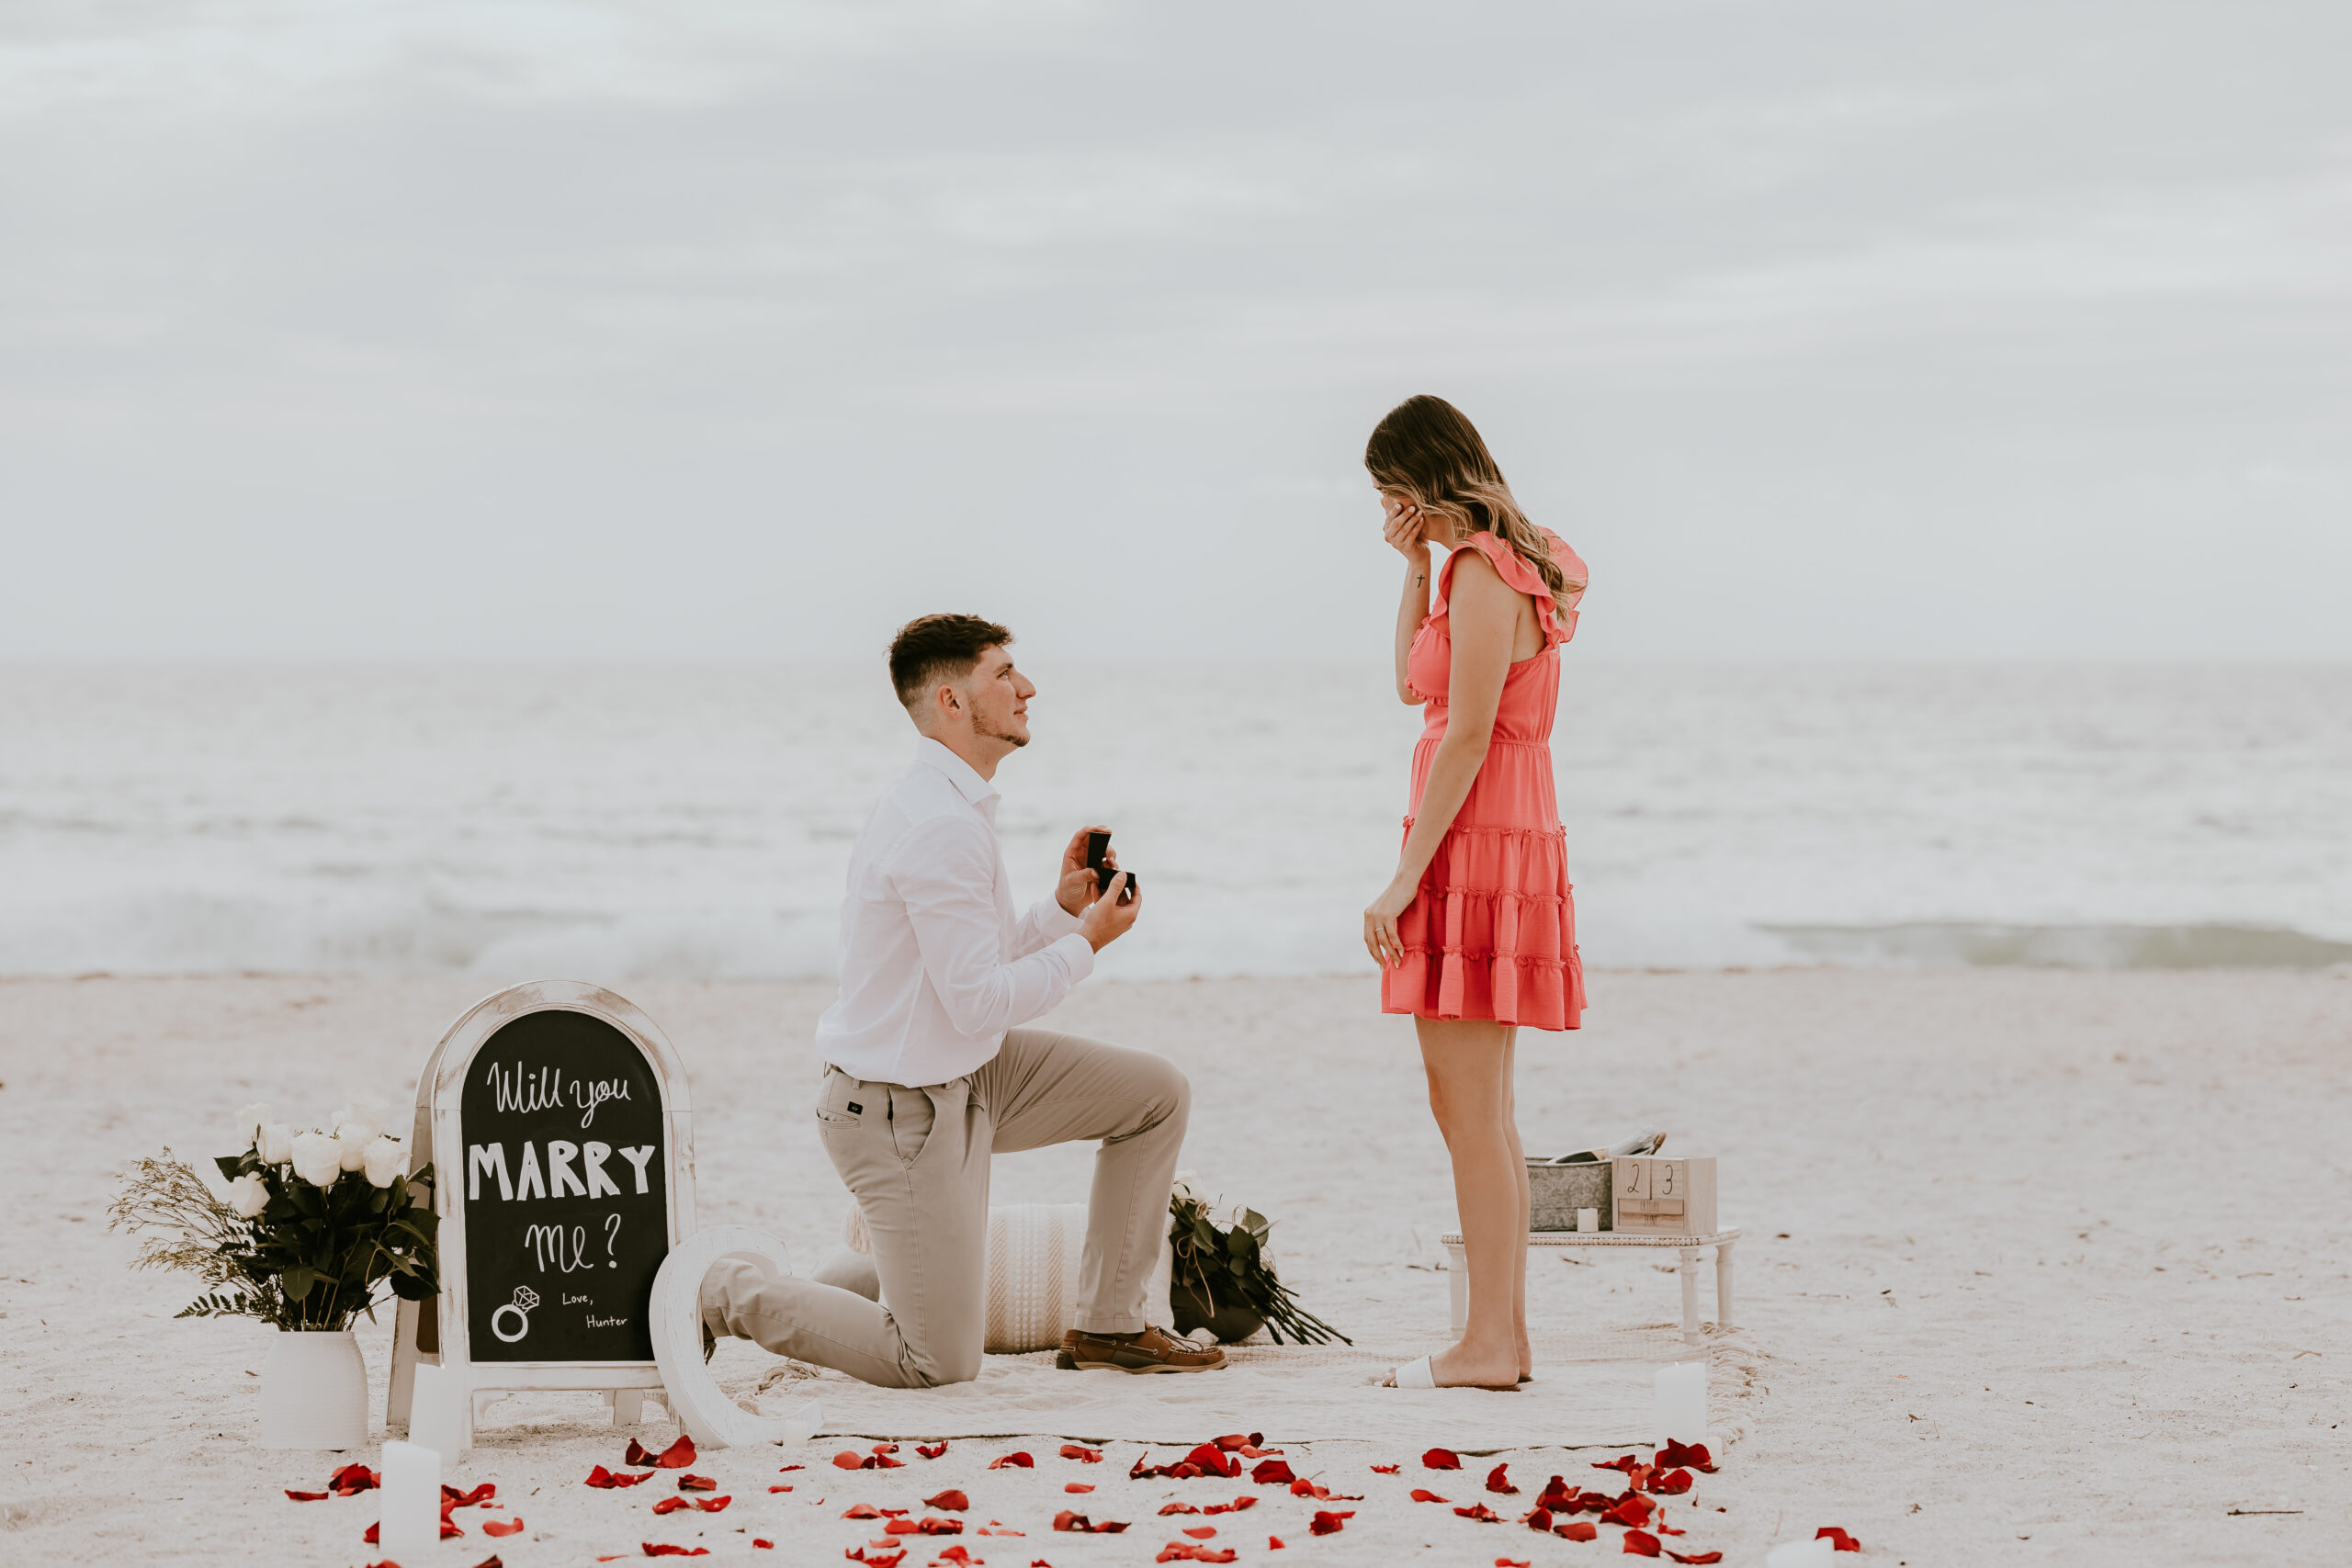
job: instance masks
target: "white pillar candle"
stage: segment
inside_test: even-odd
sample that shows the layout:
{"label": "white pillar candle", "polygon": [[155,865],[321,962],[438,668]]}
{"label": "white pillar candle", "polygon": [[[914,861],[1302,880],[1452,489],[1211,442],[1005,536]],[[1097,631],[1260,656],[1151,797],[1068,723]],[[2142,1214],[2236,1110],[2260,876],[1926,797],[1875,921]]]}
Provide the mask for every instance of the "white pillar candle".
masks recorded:
{"label": "white pillar candle", "polygon": [[407,1442],[436,1451],[446,1471],[464,1459],[458,1392],[456,1382],[443,1367],[420,1361],[413,1369],[414,1379]]}
{"label": "white pillar candle", "polygon": [[1706,1366],[1701,1362],[1680,1362],[1659,1367],[1655,1384],[1655,1441],[1660,1446],[1672,1439],[1688,1444],[1704,1443],[1707,1439],[1705,1381]]}
{"label": "white pillar candle", "polygon": [[413,1564],[424,1560],[436,1548],[440,1539],[441,1456],[435,1450],[409,1442],[388,1440],[382,1445],[379,1551],[383,1558]]}
{"label": "white pillar candle", "polygon": [[1766,1559],[1766,1568],[1832,1568],[1835,1556],[1835,1543],[1826,1537],[1788,1542],[1771,1549]]}
{"label": "white pillar candle", "polygon": [[1596,1233],[1600,1230],[1599,1213],[1597,1207],[1578,1208],[1577,1215],[1577,1230],[1581,1233]]}

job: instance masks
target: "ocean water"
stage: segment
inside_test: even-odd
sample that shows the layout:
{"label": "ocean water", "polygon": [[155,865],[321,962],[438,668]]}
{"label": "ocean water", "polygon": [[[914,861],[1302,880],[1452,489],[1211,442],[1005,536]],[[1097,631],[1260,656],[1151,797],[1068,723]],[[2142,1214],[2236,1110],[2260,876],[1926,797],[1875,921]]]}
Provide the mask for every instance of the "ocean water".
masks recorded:
{"label": "ocean water", "polygon": [[[875,792],[908,756],[912,735],[876,671],[822,668],[16,668],[0,670],[0,973],[458,971],[508,980],[829,975],[846,854]],[[2352,668],[1654,667],[1577,660],[1571,651],[1554,750],[1588,963],[1603,965],[1934,963],[2323,965],[2352,961]],[[1393,868],[1418,713],[1395,702],[1377,666],[1114,669],[1038,661],[1034,743],[1002,767],[1001,824],[1019,897],[1040,896],[1070,829],[1103,820],[1148,891],[1144,919],[1102,966],[1127,977],[1365,973],[1359,913]]]}

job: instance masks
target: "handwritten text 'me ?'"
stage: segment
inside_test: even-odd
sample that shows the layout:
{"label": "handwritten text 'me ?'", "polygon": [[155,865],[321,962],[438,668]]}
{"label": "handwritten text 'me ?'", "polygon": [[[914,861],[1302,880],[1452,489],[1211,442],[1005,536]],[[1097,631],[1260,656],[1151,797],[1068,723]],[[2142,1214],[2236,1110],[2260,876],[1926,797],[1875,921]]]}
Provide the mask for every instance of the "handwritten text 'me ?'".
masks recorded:
{"label": "handwritten text 'me ?'", "polygon": [[503,1143],[469,1144],[467,1193],[469,1202],[481,1200],[481,1179],[486,1172],[494,1179],[500,1201],[522,1201],[572,1196],[589,1199],[624,1194],[605,1166],[616,1151],[630,1167],[636,1195],[650,1194],[647,1166],[659,1147],[654,1143],[616,1150],[606,1143],[589,1141],[576,1145],[564,1139],[547,1142],[544,1174],[536,1141],[523,1144],[519,1178],[511,1173]]}

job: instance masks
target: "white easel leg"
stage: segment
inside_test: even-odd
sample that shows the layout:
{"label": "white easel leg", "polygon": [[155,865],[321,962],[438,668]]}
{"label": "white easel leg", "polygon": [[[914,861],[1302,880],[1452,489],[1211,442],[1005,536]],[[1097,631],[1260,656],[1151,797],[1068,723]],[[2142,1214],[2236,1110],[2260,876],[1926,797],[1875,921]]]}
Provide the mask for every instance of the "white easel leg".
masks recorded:
{"label": "white easel leg", "polygon": [[642,1419],[643,1391],[639,1389],[622,1389],[613,1391],[614,1425],[618,1427],[639,1425]]}
{"label": "white easel leg", "polygon": [[1733,1242],[1724,1242],[1717,1245],[1715,1251],[1715,1268],[1718,1302],[1717,1333],[1728,1333],[1734,1325],[1733,1310]]}
{"label": "white easel leg", "polygon": [[1679,1248],[1682,1310],[1682,1332],[1686,1342],[1696,1344],[1701,1340],[1697,1304],[1697,1269],[1698,1249],[1694,1247]]}
{"label": "white easel leg", "polygon": [[388,1427],[404,1432],[410,1427],[414,1377],[413,1372],[419,1354],[415,1348],[419,1309],[418,1303],[403,1299],[397,1301],[390,1367],[388,1383],[386,1419]]}
{"label": "white easel leg", "polygon": [[1462,1244],[1448,1244],[1446,1248],[1448,1256],[1451,1322],[1451,1332],[1458,1337],[1466,1328],[1469,1288],[1466,1270],[1466,1256]]}

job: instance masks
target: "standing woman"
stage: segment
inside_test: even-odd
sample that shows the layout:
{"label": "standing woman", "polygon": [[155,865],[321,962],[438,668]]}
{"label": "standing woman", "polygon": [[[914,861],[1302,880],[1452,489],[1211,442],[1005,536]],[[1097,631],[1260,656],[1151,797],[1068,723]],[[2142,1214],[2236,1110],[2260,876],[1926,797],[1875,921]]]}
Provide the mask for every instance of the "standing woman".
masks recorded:
{"label": "standing woman", "polygon": [[[1364,942],[1382,969],[1382,1010],[1415,1016],[1432,1110],[1450,1153],[1469,1280],[1467,1331],[1453,1347],[1396,1370],[1393,1385],[1510,1388],[1532,1375],[1524,1300],[1530,1194],[1513,1102],[1514,1050],[1519,1028],[1577,1029],[1585,998],[1549,745],[1559,685],[1558,647],[1572,637],[1586,566],[1557,536],[1525,517],[1478,432],[1452,404],[1425,394],[1403,402],[1381,421],[1368,442],[1364,461],[1384,502],[1385,538],[1408,561],[1395,637],[1396,688],[1402,702],[1425,707],[1426,728],[1413,755],[1410,812],[1395,879],[1364,913]],[[1431,591],[1431,545],[1451,548]]]}

